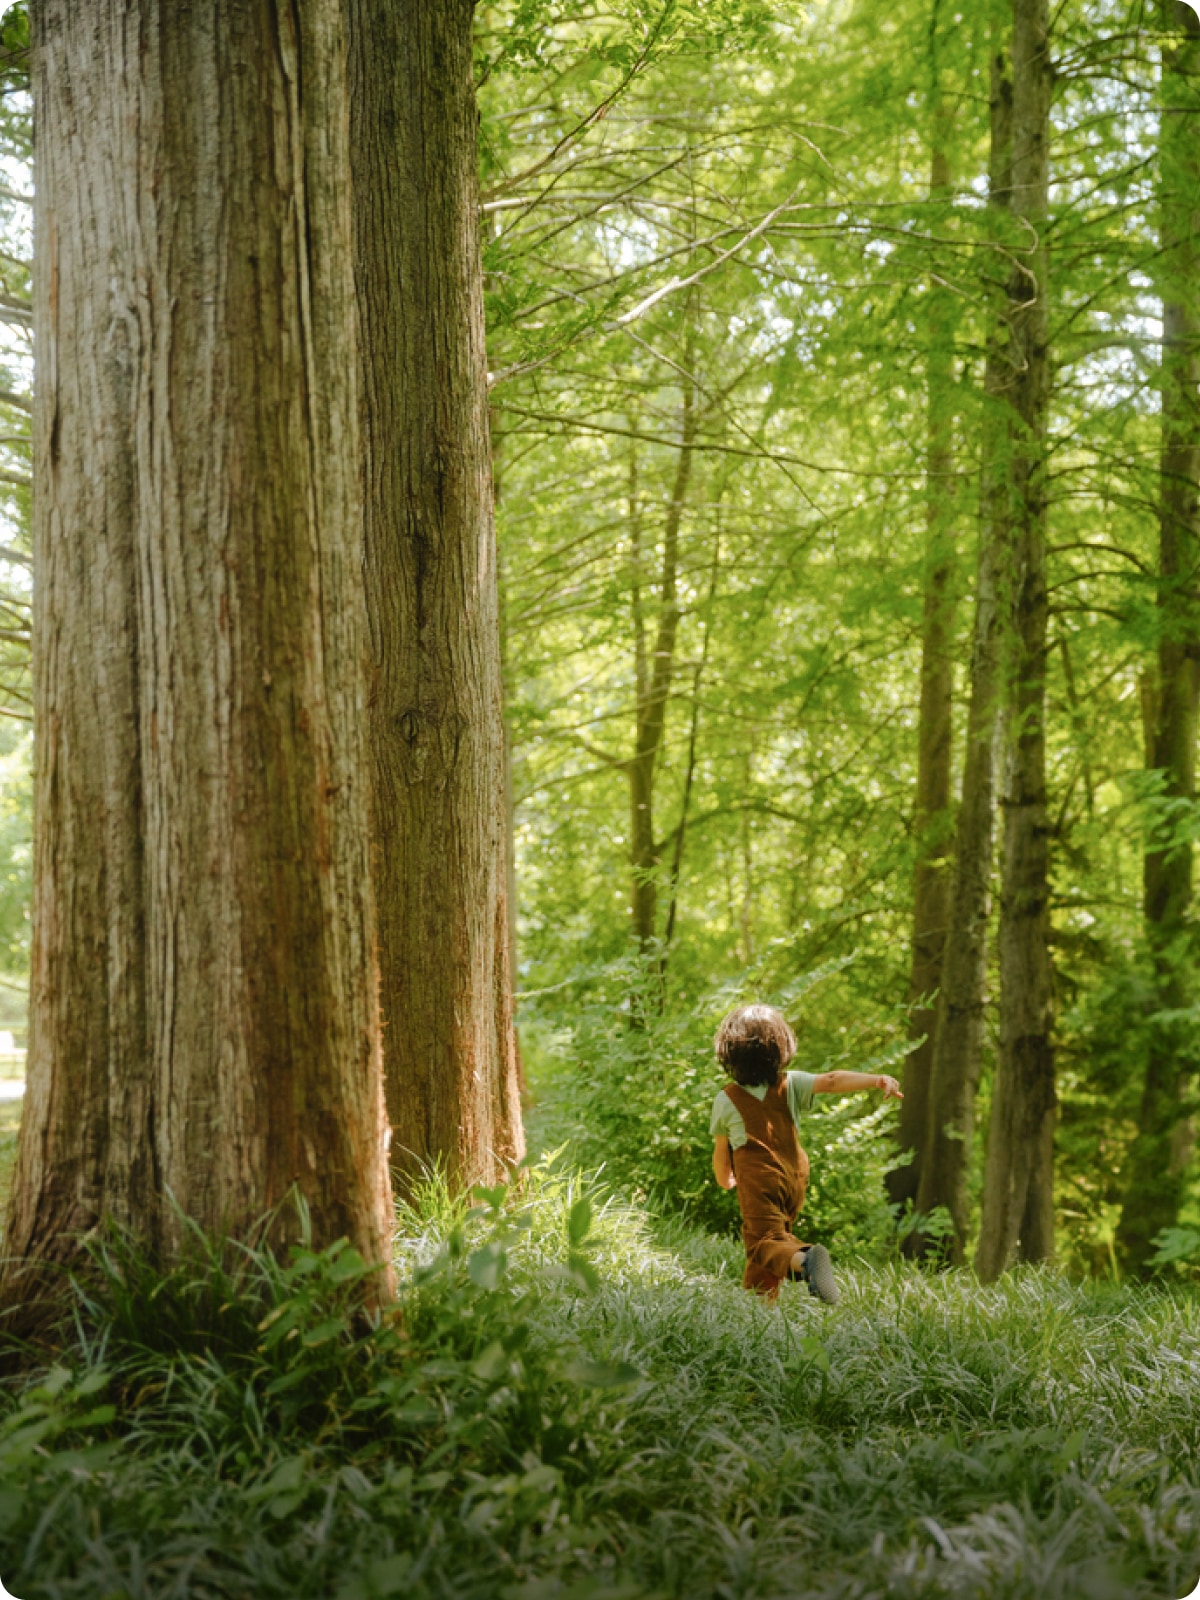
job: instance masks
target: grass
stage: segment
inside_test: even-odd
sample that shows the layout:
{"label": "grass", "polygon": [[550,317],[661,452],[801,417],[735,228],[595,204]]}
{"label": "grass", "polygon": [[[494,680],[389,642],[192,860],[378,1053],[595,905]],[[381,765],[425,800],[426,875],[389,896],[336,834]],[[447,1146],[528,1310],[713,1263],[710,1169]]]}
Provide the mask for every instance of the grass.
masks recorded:
{"label": "grass", "polygon": [[832,1312],[789,1287],[774,1311],[741,1292],[736,1247],[608,1201],[550,1165],[530,1174],[521,1194],[496,1193],[473,1214],[436,1186],[400,1216],[400,1314],[365,1328],[350,1309],[362,1269],[349,1252],[301,1253],[283,1268],[249,1252],[230,1260],[198,1244],[193,1262],[162,1279],[120,1239],[108,1244],[56,1369],[4,1398],[0,1442],[0,1577],[20,1600],[200,1600],[209,1596],[336,1600],[568,1600],[970,1597],[1167,1600],[1190,1592],[1200,1571],[1200,1304],[1194,1291],[1080,1285],[1030,1270],[983,1290],[966,1274],[927,1276],[904,1266],[843,1265],[843,1302]]}

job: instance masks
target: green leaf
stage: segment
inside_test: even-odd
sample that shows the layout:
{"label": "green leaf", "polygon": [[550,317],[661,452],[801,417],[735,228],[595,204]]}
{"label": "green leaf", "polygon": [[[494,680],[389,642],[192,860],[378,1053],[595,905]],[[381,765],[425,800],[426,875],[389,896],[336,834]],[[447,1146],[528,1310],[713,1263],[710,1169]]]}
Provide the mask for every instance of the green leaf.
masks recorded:
{"label": "green leaf", "polygon": [[35,1399],[56,1398],[69,1384],[72,1376],[70,1370],[60,1365],[56,1365],[50,1369],[42,1383],[32,1392],[31,1397]]}
{"label": "green leaf", "polygon": [[600,1280],[598,1272],[586,1256],[573,1252],[568,1259],[568,1275],[578,1286],[590,1292],[594,1292],[599,1288]]}
{"label": "green leaf", "polygon": [[303,1345],[310,1348],[330,1341],[346,1330],[346,1324],[344,1318],[336,1317],[325,1320],[303,1335]]}
{"label": "green leaf", "polygon": [[278,1464],[268,1477],[250,1486],[244,1491],[248,1500],[253,1502],[271,1498],[298,1490],[304,1482],[307,1460],[302,1456],[287,1458]]}
{"label": "green leaf", "polygon": [[499,1340],[494,1340],[489,1344],[472,1365],[472,1373],[486,1382],[494,1382],[507,1372],[509,1363],[507,1351]]}
{"label": "green leaf", "polygon": [[371,1561],[362,1577],[349,1579],[337,1591],[336,1600],[387,1600],[390,1596],[406,1594],[411,1590],[410,1576],[414,1558],[405,1552]]}
{"label": "green leaf", "polygon": [[582,1386],[598,1388],[612,1388],[623,1387],[638,1381],[642,1375],[637,1368],[626,1362],[601,1362],[579,1357],[567,1366],[566,1375],[570,1380]]}
{"label": "green leaf", "polygon": [[587,1196],[582,1196],[572,1205],[568,1221],[568,1232],[571,1245],[577,1248],[584,1242],[590,1231],[592,1219],[592,1209],[590,1201]]}
{"label": "green leaf", "polygon": [[263,1348],[271,1348],[288,1332],[299,1316],[301,1308],[299,1300],[289,1300],[273,1308],[258,1324],[258,1331],[268,1334],[263,1343]]}
{"label": "green leaf", "polygon": [[77,1398],[83,1398],[107,1387],[111,1377],[105,1368],[96,1368],[85,1376],[75,1387],[73,1395]]}
{"label": "green leaf", "polygon": [[1179,1262],[1200,1262],[1200,1232],[1190,1227],[1169,1227],[1156,1235],[1152,1242],[1157,1248],[1155,1255],[1150,1258],[1149,1266],[1164,1266]]}
{"label": "green leaf", "polygon": [[440,1421],[442,1413],[438,1407],[426,1400],[412,1400],[397,1408],[395,1415],[397,1421],[416,1427],[429,1427]]}
{"label": "green leaf", "polygon": [[560,1483],[561,1475],[557,1469],[547,1464],[540,1462],[526,1470],[519,1481],[522,1488],[544,1491],[552,1490]]}
{"label": "green leaf", "polygon": [[15,1526],[23,1508],[25,1497],[21,1491],[9,1488],[0,1490],[0,1525],[11,1528]]}
{"label": "green leaf", "polygon": [[105,1426],[112,1422],[116,1416],[116,1407],[110,1404],[100,1406],[76,1418],[71,1419],[70,1426],[80,1429]]}
{"label": "green leaf", "polygon": [[327,1269],[330,1282],[341,1283],[367,1275],[373,1269],[368,1267],[360,1253],[352,1248],[345,1248]]}
{"label": "green leaf", "polygon": [[806,1335],[799,1341],[801,1354],[807,1363],[823,1373],[828,1373],[830,1369],[830,1358],[824,1344],[818,1337],[811,1335]]}
{"label": "green leaf", "polygon": [[487,1291],[496,1289],[506,1270],[507,1256],[503,1246],[493,1241],[472,1252],[468,1259],[468,1277],[478,1287]]}
{"label": "green leaf", "polygon": [[370,1593],[374,1596],[385,1597],[404,1593],[408,1588],[408,1582],[413,1562],[413,1557],[406,1553],[400,1553],[375,1561],[367,1568],[367,1580]]}
{"label": "green leaf", "polygon": [[311,1371],[308,1367],[302,1366],[287,1371],[273,1380],[267,1387],[265,1392],[268,1396],[275,1397],[299,1386],[307,1381],[311,1375]]}

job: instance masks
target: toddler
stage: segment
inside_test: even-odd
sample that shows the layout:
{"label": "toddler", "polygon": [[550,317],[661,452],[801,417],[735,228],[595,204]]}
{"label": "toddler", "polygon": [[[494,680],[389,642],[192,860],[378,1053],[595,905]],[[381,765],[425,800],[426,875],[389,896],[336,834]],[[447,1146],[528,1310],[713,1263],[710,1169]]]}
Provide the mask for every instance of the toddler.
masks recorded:
{"label": "toddler", "polygon": [[810,1108],[814,1094],[881,1090],[886,1098],[902,1098],[898,1082],[892,1076],[839,1070],[816,1075],[786,1069],[796,1050],[795,1036],[782,1014],[770,1006],[758,1004],[735,1008],[723,1019],[714,1039],[716,1053],[733,1078],[715,1098],[710,1128],[714,1141],[713,1169],[717,1183],[726,1189],[737,1188],[746,1258],[743,1285],[774,1301],[784,1278],[804,1280],[812,1294],[833,1305],[840,1298],[827,1248],[803,1244],[790,1231],[804,1203],[810,1162],[797,1137],[800,1115]]}

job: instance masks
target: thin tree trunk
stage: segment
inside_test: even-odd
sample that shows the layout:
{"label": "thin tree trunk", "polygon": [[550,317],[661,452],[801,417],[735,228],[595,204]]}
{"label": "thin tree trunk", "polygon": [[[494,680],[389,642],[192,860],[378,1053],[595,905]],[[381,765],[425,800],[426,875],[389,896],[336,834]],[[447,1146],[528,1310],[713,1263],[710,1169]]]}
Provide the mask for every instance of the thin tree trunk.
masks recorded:
{"label": "thin tree trunk", "polygon": [[660,992],[664,993],[667,965],[676,927],[679,885],[696,770],[701,687],[709,658],[714,606],[721,561],[721,541],[720,502],[718,498],[715,510],[717,519],[704,620],[701,653],[693,672],[691,713],[689,731],[687,761],[680,810],[680,820],[675,831],[668,880],[668,911],[663,935],[659,969]]}
{"label": "thin tree trunk", "polygon": [[631,814],[631,918],[633,935],[642,954],[650,954],[656,942],[659,852],[654,820],[655,780],[675,666],[675,649],[680,615],[677,591],[680,528],[691,474],[696,421],[693,387],[685,382],[682,401],[681,446],[664,524],[661,568],[658,585],[658,616],[653,647],[648,660],[645,655],[644,630],[639,587],[634,592],[635,648],[637,652],[637,681],[634,754],[626,765],[629,779]]}
{"label": "thin tree trunk", "polygon": [[986,1282],[995,1278],[1017,1253],[1023,1261],[1043,1260],[1053,1255],[1054,995],[1048,940],[1049,827],[1045,774],[1045,687],[1048,613],[1045,568],[1046,481],[1045,444],[1049,390],[1047,213],[1049,118],[1052,85],[1047,0],[1013,0],[1013,213],[1026,223],[1031,244],[1019,248],[1009,290],[1014,548],[1013,645],[1010,782],[1006,799],[999,936],[1001,1003],[999,1054],[987,1148],[977,1271]]}
{"label": "thin tree trunk", "polygon": [[[507,712],[511,697],[505,570],[502,552],[497,541],[497,567],[499,595],[501,678],[505,710],[503,722],[504,746],[505,874],[505,903],[507,930],[508,966],[512,988],[513,1046],[518,1089],[522,1097],[527,1088],[517,1016],[516,988],[518,981],[518,905],[515,828],[515,794],[513,778],[514,756],[511,724]],[[501,454],[503,434],[497,413],[493,408],[490,412],[490,434],[492,461],[493,503],[498,510],[502,491]]]}
{"label": "thin tree trunk", "polygon": [[[1198,696],[1200,692],[1200,598],[1196,592],[1200,551],[1200,138],[1200,17],[1180,0],[1163,0],[1163,20],[1170,35],[1163,50],[1160,206],[1162,251],[1159,268],[1163,310],[1159,588],[1159,641],[1148,766],[1164,774],[1163,795],[1173,801],[1194,802]],[[1152,1254],[1155,1235],[1176,1222],[1182,1197],[1188,1143],[1185,1099],[1197,1064],[1192,1025],[1176,1020],[1194,1003],[1196,948],[1189,915],[1193,896],[1193,848],[1188,840],[1148,849],[1144,864],[1144,916],[1156,983],[1147,1070],[1118,1235],[1120,1259],[1129,1270],[1143,1270]]]}
{"label": "thin tree trunk", "polygon": [[[963,775],[929,1099],[924,1162],[915,1205],[925,1215],[942,1205],[949,1210],[955,1229],[948,1252],[955,1263],[963,1260],[969,1217],[967,1178],[973,1139],[975,1098],[982,1064],[990,891],[995,828],[999,715],[1003,697],[1004,617],[1010,556],[1008,430],[1006,392],[1009,376],[1004,319],[1000,316],[986,358],[981,508],[969,703]],[[991,67],[991,139],[989,201],[998,234],[1011,197],[1012,86],[1003,55],[995,55]]]}
{"label": "thin tree trunk", "polygon": [[[38,1291],[38,1262],[69,1260],[99,1218],[117,1217],[159,1253],[179,1245],[179,1210],[210,1230],[247,1228],[299,1186],[319,1244],[347,1234],[369,1260],[389,1257],[390,1221],[366,812],[351,232],[344,177],[348,156],[342,28],[336,0],[214,0],[206,7],[42,0],[34,12],[34,90],[37,125],[35,623],[37,725],[35,887],[28,1086],[5,1249],[8,1304]],[[284,1207],[272,1236],[294,1236],[301,1219]]]}
{"label": "thin tree trunk", "polygon": [[393,1124],[393,1162],[408,1180],[438,1161],[461,1183],[490,1175],[524,1153],[512,1013],[507,895],[505,777],[498,592],[487,409],[470,0],[397,5],[391,0],[346,0],[350,37],[351,112],[357,283],[361,331],[365,566],[369,623],[373,828],[388,1110]]}
{"label": "thin tree trunk", "polygon": [[[926,538],[916,786],[914,825],[917,855],[914,868],[909,1037],[915,1041],[904,1066],[904,1098],[900,1103],[897,1132],[900,1149],[913,1152],[911,1163],[891,1170],[886,1181],[890,1200],[898,1205],[916,1199],[925,1152],[930,1086],[938,1016],[935,996],[941,983],[950,894],[951,783],[955,544],[953,470],[955,296],[935,280],[927,289]],[[945,146],[950,130],[935,78],[934,137],[930,179],[930,200],[944,199],[951,191],[951,168]]]}
{"label": "thin tree trunk", "polygon": [[[504,722],[505,904],[507,951],[507,967],[511,992],[512,1024],[512,1045],[518,1107],[526,1091],[527,1083],[517,1017],[516,989],[518,981],[518,899],[515,831],[516,825],[516,807],[513,774],[514,759],[511,728],[506,714]],[[509,1146],[515,1157],[515,1149],[511,1138]],[[523,1151],[523,1125],[521,1147]]]}

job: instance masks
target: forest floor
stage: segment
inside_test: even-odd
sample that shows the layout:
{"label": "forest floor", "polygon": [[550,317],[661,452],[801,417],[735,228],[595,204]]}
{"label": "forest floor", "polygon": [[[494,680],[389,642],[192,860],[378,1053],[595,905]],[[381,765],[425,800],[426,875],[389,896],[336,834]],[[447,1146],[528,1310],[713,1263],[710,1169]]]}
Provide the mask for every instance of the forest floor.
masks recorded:
{"label": "forest floor", "polygon": [[740,1291],[737,1245],[581,1192],[578,1180],[543,1168],[468,1215],[433,1186],[420,1208],[401,1214],[401,1310],[369,1328],[348,1311],[363,1270],[349,1252],[299,1253],[286,1268],[248,1253],[234,1269],[205,1253],[164,1280],[119,1239],[101,1253],[64,1349],[51,1370],[6,1386],[0,1398],[0,1578],[19,1600],[273,1600],[613,1600],[982,1596],[1022,1600],[1170,1600],[1190,1593],[1200,1572],[1200,1301],[1193,1291],[1074,1285],[1052,1274],[1023,1270],[984,1290],[967,1274],[928,1275],[904,1265],[841,1264],[842,1303],[831,1310],[789,1286],[773,1310]]}

